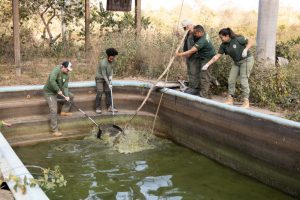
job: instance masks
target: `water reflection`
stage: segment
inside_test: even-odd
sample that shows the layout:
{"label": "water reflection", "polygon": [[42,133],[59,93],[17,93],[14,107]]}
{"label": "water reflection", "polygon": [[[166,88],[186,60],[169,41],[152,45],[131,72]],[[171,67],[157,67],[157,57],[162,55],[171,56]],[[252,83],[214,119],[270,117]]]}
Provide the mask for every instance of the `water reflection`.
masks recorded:
{"label": "water reflection", "polygon": [[166,176],[162,176],[152,177],[154,176],[149,177],[145,177],[144,180],[141,181],[137,183],[137,187],[138,185],[140,187],[140,191],[144,196],[147,200],[155,200],[162,199],[175,200],[179,200],[184,199],[180,196],[177,196],[161,198],[161,196],[153,194],[155,193],[153,192],[159,192],[159,189],[167,187],[170,187],[170,189],[173,185],[172,180],[171,182],[172,175],[164,175]]}
{"label": "water reflection", "polygon": [[148,166],[146,162],[147,161],[136,161],[135,164],[135,171],[143,171],[148,168]]}

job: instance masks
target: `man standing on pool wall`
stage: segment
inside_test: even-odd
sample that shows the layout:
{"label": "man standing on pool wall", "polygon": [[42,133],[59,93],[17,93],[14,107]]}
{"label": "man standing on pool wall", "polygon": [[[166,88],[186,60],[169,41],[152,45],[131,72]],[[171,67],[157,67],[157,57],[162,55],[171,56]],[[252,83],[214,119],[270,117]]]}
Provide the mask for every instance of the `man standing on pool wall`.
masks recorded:
{"label": "man standing on pool wall", "polygon": [[106,100],[106,105],[108,109],[109,112],[112,112],[113,110],[114,109],[114,113],[119,111],[115,108],[113,108],[112,107],[111,94],[110,90],[112,89],[112,80],[113,70],[115,63],[116,56],[118,55],[118,51],[116,49],[112,48],[108,48],[107,50],[106,48],[106,53],[107,57],[101,60],[100,61],[99,65],[97,68],[96,77],[95,77],[97,93],[96,96],[96,112],[97,114],[101,114],[101,101],[103,92],[105,92]]}
{"label": "man standing on pool wall", "polygon": [[69,77],[68,73],[72,70],[72,66],[71,62],[67,61],[66,61],[62,63],[62,64],[55,67],[50,74],[47,80],[47,82],[43,89],[45,100],[46,98],[50,111],[50,123],[51,129],[53,133],[53,136],[60,136],[63,134],[58,130],[58,126],[57,105],[57,98],[64,99],[66,100],[63,105],[62,108],[60,115],[63,116],[69,116],[73,114],[70,112],[74,96],[69,90],[68,87]]}
{"label": "man standing on pool wall", "polygon": [[230,74],[228,80],[228,96],[225,102],[226,104],[233,105],[233,97],[235,93],[235,86],[238,76],[240,76],[241,83],[241,87],[243,98],[243,102],[242,107],[249,108],[249,100],[250,90],[248,81],[252,68],[254,64],[254,59],[249,50],[254,44],[254,41],[249,39],[249,40],[244,37],[240,35],[235,34],[230,28],[224,28],[219,31],[219,36],[222,42],[219,49],[218,54],[213,57],[209,62],[202,67],[202,70],[207,70],[210,65],[218,60],[224,53],[232,58],[234,62],[233,66],[231,67]]}
{"label": "man standing on pool wall", "polygon": [[197,61],[196,64],[197,69],[198,68],[199,72],[198,77],[199,75],[200,83],[200,96],[206,98],[211,98],[210,95],[211,95],[209,90],[212,80],[211,71],[212,67],[208,70],[200,72],[202,67],[203,66],[213,57],[216,55],[215,50],[212,44],[208,34],[205,32],[204,28],[200,25],[196,25],[193,30],[195,43],[193,47],[187,51],[186,51],[182,53],[176,52],[176,56],[195,57],[193,58]]}
{"label": "man standing on pool wall", "polygon": [[[196,95],[199,93],[200,73],[201,70],[200,69],[198,65],[198,59],[197,59],[193,56],[187,56],[186,59],[187,71],[189,82],[188,89],[184,91],[186,93]],[[183,51],[185,52],[191,49],[194,45],[195,44],[194,39],[193,30],[194,32],[194,26],[190,20],[184,19],[181,23],[182,26],[185,31],[187,30],[189,31],[184,41]]]}

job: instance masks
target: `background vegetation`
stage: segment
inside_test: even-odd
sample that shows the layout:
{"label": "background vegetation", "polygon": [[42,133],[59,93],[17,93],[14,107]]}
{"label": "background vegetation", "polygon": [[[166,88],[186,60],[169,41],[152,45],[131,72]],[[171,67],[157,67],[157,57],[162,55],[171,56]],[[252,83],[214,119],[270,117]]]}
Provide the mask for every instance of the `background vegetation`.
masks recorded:
{"label": "background vegetation", "polygon": [[[11,3],[7,0],[0,0],[0,85],[31,84],[44,84],[50,70],[56,65],[67,59],[72,61],[75,69],[71,76],[71,81],[88,80],[94,80],[94,75],[99,59],[104,56],[104,50],[109,47],[116,47],[120,53],[115,71],[117,78],[134,78],[153,79],[157,78],[169,61],[172,51],[181,39],[182,31],[178,24],[179,6],[171,10],[143,11],[143,17],[142,22],[143,28],[141,37],[137,38],[134,33],[134,20],[133,13],[106,12],[101,4],[92,4],[91,13],[91,35],[92,45],[87,59],[85,59],[84,46],[84,8],[82,0],[70,0],[67,6],[58,1],[27,0],[21,1],[21,38],[22,74],[20,78],[16,78],[13,62],[12,16]],[[286,67],[262,68],[256,62],[251,78],[251,101],[256,105],[287,112],[290,119],[300,120],[299,103],[299,96],[300,86],[298,74],[300,73],[299,65],[300,39],[300,13],[294,12],[288,9],[280,9],[277,37],[277,55],[290,59],[290,64]],[[236,32],[246,36],[255,38],[257,26],[257,11],[239,11],[234,8],[216,11],[211,10],[203,5],[200,0],[198,5],[194,8],[183,6],[181,20],[188,17],[196,24],[202,24],[213,39],[214,44],[217,50],[220,43],[217,34],[220,28],[230,27]],[[232,60],[225,56],[214,66],[214,74],[220,82],[221,86],[213,89],[215,94],[222,94],[227,91],[227,80]],[[171,69],[169,79],[176,80],[179,75],[186,77],[186,68],[184,59],[176,59]],[[60,12],[64,5],[66,30],[66,38],[61,38],[61,17]]]}

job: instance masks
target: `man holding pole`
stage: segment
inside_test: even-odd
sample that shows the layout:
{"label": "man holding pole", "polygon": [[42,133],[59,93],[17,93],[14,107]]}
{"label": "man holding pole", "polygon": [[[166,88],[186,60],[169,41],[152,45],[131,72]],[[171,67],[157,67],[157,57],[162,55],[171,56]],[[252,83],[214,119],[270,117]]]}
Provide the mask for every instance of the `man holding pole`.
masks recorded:
{"label": "man holding pole", "polygon": [[201,73],[201,68],[213,57],[217,54],[216,53],[209,36],[201,25],[197,25],[193,27],[194,41],[194,45],[189,50],[182,53],[177,52],[176,56],[184,56],[194,60],[193,65],[195,62],[195,67],[198,74],[197,75],[200,81],[196,83],[200,84],[200,86],[201,90],[199,94],[201,97],[207,98],[211,98],[210,95],[211,95],[209,90],[210,88],[211,83],[216,80],[211,74],[211,67],[210,70],[202,71]]}
{"label": "man holding pole", "polygon": [[50,125],[52,132],[53,136],[62,136],[62,134],[58,129],[57,103],[58,98],[66,100],[63,105],[62,108],[60,115],[63,116],[69,116],[73,114],[70,112],[74,96],[71,92],[70,93],[68,88],[69,76],[68,72],[72,71],[72,66],[71,62],[67,61],[66,61],[62,63],[62,64],[55,67],[50,74],[47,80],[47,82],[43,89],[45,100],[46,98],[50,111]]}
{"label": "man holding pole", "polygon": [[97,93],[96,96],[96,112],[97,114],[101,114],[101,101],[103,92],[105,92],[106,100],[106,105],[108,109],[109,112],[118,112],[118,110],[117,109],[112,107],[112,99],[111,101],[112,95],[111,97],[112,81],[113,69],[115,65],[115,61],[117,54],[118,56],[118,51],[114,48],[108,48],[107,50],[106,48],[106,53],[107,57],[100,60],[97,70],[96,77],[95,77]]}
{"label": "man holding pole", "polygon": [[[192,55],[186,56],[187,74],[188,74],[189,84],[189,88],[184,92],[186,93],[195,95],[199,94],[199,92],[200,74],[201,70],[198,65],[198,60],[195,56]],[[183,51],[186,52],[190,50],[194,45],[194,43],[195,45],[193,31],[194,33],[194,26],[190,20],[184,19],[181,23],[182,26],[185,31],[188,31],[188,33],[184,40],[184,42]]]}

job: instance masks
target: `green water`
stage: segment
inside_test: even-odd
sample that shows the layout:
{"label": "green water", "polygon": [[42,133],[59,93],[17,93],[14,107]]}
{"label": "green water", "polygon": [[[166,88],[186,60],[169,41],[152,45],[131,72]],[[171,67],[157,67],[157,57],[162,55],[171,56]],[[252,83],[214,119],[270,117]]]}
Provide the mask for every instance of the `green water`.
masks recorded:
{"label": "green water", "polygon": [[131,154],[121,154],[97,140],[74,140],[72,141],[62,141],[47,143],[43,143],[33,146],[15,148],[16,152],[23,162],[28,165],[38,165],[44,167],[52,167],[59,165],[61,170],[68,182],[66,187],[60,188],[46,192],[50,199],[76,200],[83,199],[94,200],[98,199],[109,200],[117,199],[118,200],[142,200],[146,199],[153,200],[203,200],[201,199],[216,200],[233,200],[250,199],[248,200],[293,199],[282,193],[245,176],[241,175],[234,171],[215,162],[210,160],[203,156],[165,140],[161,140],[155,143],[156,148]]}

